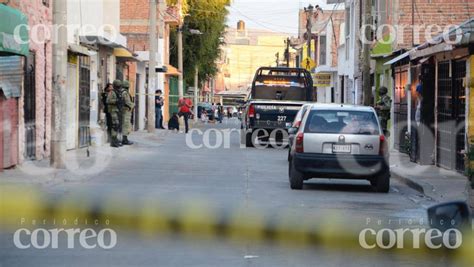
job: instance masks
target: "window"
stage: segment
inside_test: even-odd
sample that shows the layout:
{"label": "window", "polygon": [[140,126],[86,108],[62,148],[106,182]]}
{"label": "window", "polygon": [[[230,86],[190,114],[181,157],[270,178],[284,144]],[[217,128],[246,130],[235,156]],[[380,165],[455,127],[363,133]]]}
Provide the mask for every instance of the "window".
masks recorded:
{"label": "window", "polygon": [[340,134],[374,135],[379,135],[379,129],[377,120],[375,115],[373,112],[361,111],[339,110],[313,110],[308,116],[305,132],[310,133]]}
{"label": "window", "polygon": [[325,36],[321,36],[319,37],[320,41],[320,46],[319,63],[321,65],[326,65],[327,63],[327,59],[326,61],[327,55],[327,37]]}

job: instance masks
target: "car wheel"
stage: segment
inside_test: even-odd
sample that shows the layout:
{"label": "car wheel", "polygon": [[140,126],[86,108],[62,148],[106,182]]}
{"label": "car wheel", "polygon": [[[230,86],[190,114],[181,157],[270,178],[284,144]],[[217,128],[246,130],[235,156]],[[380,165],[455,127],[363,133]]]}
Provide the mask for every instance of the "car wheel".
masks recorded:
{"label": "car wheel", "polygon": [[246,147],[251,148],[249,147],[254,147],[254,146],[252,138],[252,133],[245,133],[245,141]]}
{"label": "car wheel", "polygon": [[290,188],[294,190],[302,190],[303,188],[304,178],[304,174],[296,170],[293,160],[291,160],[289,164],[289,176]]}
{"label": "car wheel", "polygon": [[376,192],[381,193],[388,193],[390,188],[390,173],[388,172],[380,176],[371,180],[371,184]]}

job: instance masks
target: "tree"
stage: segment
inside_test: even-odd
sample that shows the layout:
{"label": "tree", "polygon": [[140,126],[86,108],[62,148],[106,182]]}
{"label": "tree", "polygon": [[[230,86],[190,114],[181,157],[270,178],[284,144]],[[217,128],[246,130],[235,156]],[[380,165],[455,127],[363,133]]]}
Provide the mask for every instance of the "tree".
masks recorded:
{"label": "tree", "polygon": [[[188,13],[184,20],[183,42],[184,52],[184,77],[186,85],[190,85],[194,83],[195,67],[197,64],[199,68],[199,80],[200,86],[205,81],[215,76],[218,70],[216,63],[217,59],[221,56],[221,47],[226,25],[225,23],[228,12],[226,7],[230,4],[230,0],[187,0],[187,7]],[[174,29],[171,35],[171,62],[177,66],[177,57],[178,53],[177,48],[176,33],[177,29]],[[191,34],[190,29],[195,29],[200,31],[203,35],[195,35]]]}

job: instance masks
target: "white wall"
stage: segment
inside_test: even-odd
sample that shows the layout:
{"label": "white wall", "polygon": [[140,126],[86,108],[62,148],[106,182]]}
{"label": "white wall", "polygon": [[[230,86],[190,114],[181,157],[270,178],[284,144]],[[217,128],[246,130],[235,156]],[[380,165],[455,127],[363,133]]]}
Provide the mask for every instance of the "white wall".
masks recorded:
{"label": "white wall", "polygon": [[120,1],[116,0],[67,0],[68,26],[68,42],[78,44],[77,35],[90,36],[115,36],[112,41],[126,46],[126,40],[120,33]]}
{"label": "white wall", "polygon": [[[68,43],[79,43],[77,37],[79,35],[98,35],[98,29],[104,25],[104,6],[101,2],[105,0],[67,0],[67,10],[68,32]],[[117,13],[120,17],[120,9],[118,9]],[[113,13],[111,8],[108,12]]]}
{"label": "white wall", "polygon": [[137,65],[137,73],[140,74],[140,80],[138,85],[139,89],[139,108],[138,106],[139,112],[139,119],[138,126],[139,130],[145,130],[146,128],[146,124],[145,120],[146,114],[146,92],[147,94],[145,87],[146,81],[146,63],[140,61]]}

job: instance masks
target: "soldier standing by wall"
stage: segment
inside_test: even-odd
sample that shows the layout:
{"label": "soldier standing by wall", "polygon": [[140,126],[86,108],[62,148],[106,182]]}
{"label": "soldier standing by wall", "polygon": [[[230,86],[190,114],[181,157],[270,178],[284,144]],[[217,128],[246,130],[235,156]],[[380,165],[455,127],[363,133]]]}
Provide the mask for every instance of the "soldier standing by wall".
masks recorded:
{"label": "soldier standing by wall", "polygon": [[379,91],[380,93],[380,99],[376,104],[375,108],[378,114],[383,131],[387,131],[388,123],[390,119],[391,113],[390,115],[392,99],[388,95],[388,89],[385,87],[380,87]]}
{"label": "soldier standing by wall", "polygon": [[107,83],[107,84],[102,93],[101,98],[102,103],[104,107],[104,112],[106,116],[107,136],[107,142],[110,142],[111,140],[112,124],[112,120],[109,110],[108,112],[107,98],[109,93],[113,90],[113,86],[112,83]]}
{"label": "soldier standing by wall", "polygon": [[134,103],[130,94],[129,91],[130,84],[129,81],[123,81],[122,90],[120,95],[122,100],[123,100],[122,117],[122,144],[125,145],[133,145],[133,141],[132,143],[128,138],[129,134],[131,133],[132,125],[131,119],[132,117],[132,112],[134,108]]}
{"label": "soldier standing by wall", "polygon": [[119,80],[115,80],[113,83],[113,90],[110,90],[107,94],[106,102],[107,106],[107,111],[109,112],[111,120],[111,147],[118,147],[123,146],[118,139],[118,133],[120,130],[120,115],[121,117],[120,107],[121,103],[120,98],[120,91],[123,83]]}

